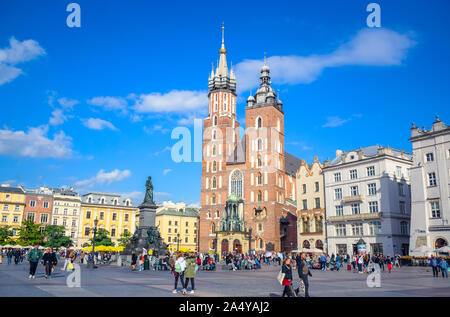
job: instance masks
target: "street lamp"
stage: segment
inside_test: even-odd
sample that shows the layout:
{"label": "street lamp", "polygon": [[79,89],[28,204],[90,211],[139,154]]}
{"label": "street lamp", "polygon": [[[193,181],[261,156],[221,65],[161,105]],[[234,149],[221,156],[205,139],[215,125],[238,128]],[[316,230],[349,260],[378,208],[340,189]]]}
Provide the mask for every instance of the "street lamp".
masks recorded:
{"label": "street lamp", "polygon": [[252,228],[249,228],[249,253],[251,253],[250,250],[251,252],[251,248],[252,234]]}
{"label": "street lamp", "polygon": [[91,260],[88,264],[88,268],[98,268],[95,265],[95,240],[97,231],[98,219],[95,219],[94,222],[93,237],[93,241],[92,256]]}
{"label": "street lamp", "polygon": [[177,252],[179,252],[179,239],[180,235],[181,234],[177,233]]}

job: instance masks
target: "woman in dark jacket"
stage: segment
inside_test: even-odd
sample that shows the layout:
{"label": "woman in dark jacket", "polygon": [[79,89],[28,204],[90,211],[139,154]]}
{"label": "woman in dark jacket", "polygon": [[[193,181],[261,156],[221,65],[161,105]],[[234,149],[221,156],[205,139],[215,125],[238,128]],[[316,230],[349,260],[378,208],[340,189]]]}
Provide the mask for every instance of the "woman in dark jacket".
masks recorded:
{"label": "woman in dark jacket", "polygon": [[137,254],[136,256],[135,251],[132,251],[131,263],[132,271],[135,271],[136,267],[137,259]]}
{"label": "woman in dark jacket", "polygon": [[290,297],[294,294],[291,294],[290,287],[291,282],[292,284],[292,272],[291,259],[287,257],[286,257],[282,265],[282,273],[286,274],[285,275],[282,284],[284,288],[282,296],[283,298],[286,294],[289,298]]}
{"label": "woman in dark jacket", "polygon": [[45,269],[45,278],[48,278],[48,276],[51,276],[53,266],[57,264],[57,260],[56,255],[53,251],[54,250],[50,248],[46,250],[48,251],[43,255],[43,262]]}

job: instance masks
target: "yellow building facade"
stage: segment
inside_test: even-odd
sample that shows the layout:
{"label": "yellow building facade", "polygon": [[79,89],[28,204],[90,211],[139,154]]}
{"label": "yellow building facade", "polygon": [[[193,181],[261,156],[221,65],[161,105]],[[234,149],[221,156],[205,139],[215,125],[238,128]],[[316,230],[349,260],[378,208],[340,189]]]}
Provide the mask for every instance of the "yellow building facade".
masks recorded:
{"label": "yellow building facade", "polygon": [[26,197],[24,189],[21,187],[11,187],[8,185],[1,185],[0,190],[0,213],[1,217],[0,226],[10,226],[13,232],[12,238],[15,239],[18,237],[18,230],[22,224]]}
{"label": "yellow building facade", "polygon": [[87,193],[82,196],[81,212],[78,247],[84,247],[90,245],[93,236],[94,220],[98,220],[97,230],[101,228],[107,230],[112,241],[117,246],[122,234],[128,232],[132,235],[139,224],[139,209],[132,205],[131,199],[127,198],[123,198],[119,195],[115,194],[101,193]]}
{"label": "yellow building facade", "polygon": [[322,170],[322,165],[318,160],[316,156],[310,167],[303,159],[301,165],[296,174],[297,198],[297,221],[298,249],[305,252],[318,251],[326,251],[325,238],[326,240],[325,215],[324,186],[324,180]]}
{"label": "yellow building facade", "polygon": [[164,243],[166,243],[171,250],[189,249],[193,251],[197,251],[198,247],[199,210],[197,208],[187,207],[185,203],[180,203],[164,202],[162,206],[157,209],[156,213],[155,224],[158,228]]}

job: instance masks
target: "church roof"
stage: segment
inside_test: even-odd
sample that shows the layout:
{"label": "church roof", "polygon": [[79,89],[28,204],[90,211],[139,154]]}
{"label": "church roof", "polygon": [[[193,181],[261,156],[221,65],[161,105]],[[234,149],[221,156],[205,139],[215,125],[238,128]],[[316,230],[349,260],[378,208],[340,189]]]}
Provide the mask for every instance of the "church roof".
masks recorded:
{"label": "church roof", "polygon": [[287,152],[285,152],[285,173],[289,175],[295,177],[297,171],[301,165],[301,160],[292,155]]}

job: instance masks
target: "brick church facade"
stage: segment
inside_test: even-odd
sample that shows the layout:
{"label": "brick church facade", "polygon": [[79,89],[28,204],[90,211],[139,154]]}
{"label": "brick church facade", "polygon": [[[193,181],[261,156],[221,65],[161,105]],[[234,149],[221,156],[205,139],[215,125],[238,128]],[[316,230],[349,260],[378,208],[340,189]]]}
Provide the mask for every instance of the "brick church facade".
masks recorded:
{"label": "brick church facade", "polygon": [[295,175],[302,161],[284,151],[284,115],[283,106],[270,84],[270,68],[265,62],[261,69],[260,86],[255,95],[248,98],[245,110],[245,133],[236,118],[236,79],[233,69],[228,70],[225,47],[222,28],[222,45],[219,51],[220,57],[216,70],[212,70],[209,79],[209,104],[208,117],[204,119],[200,222],[199,235],[199,251],[204,252],[214,250],[218,252],[248,252],[249,249],[257,252],[270,251],[289,251],[297,248],[296,190]]}

